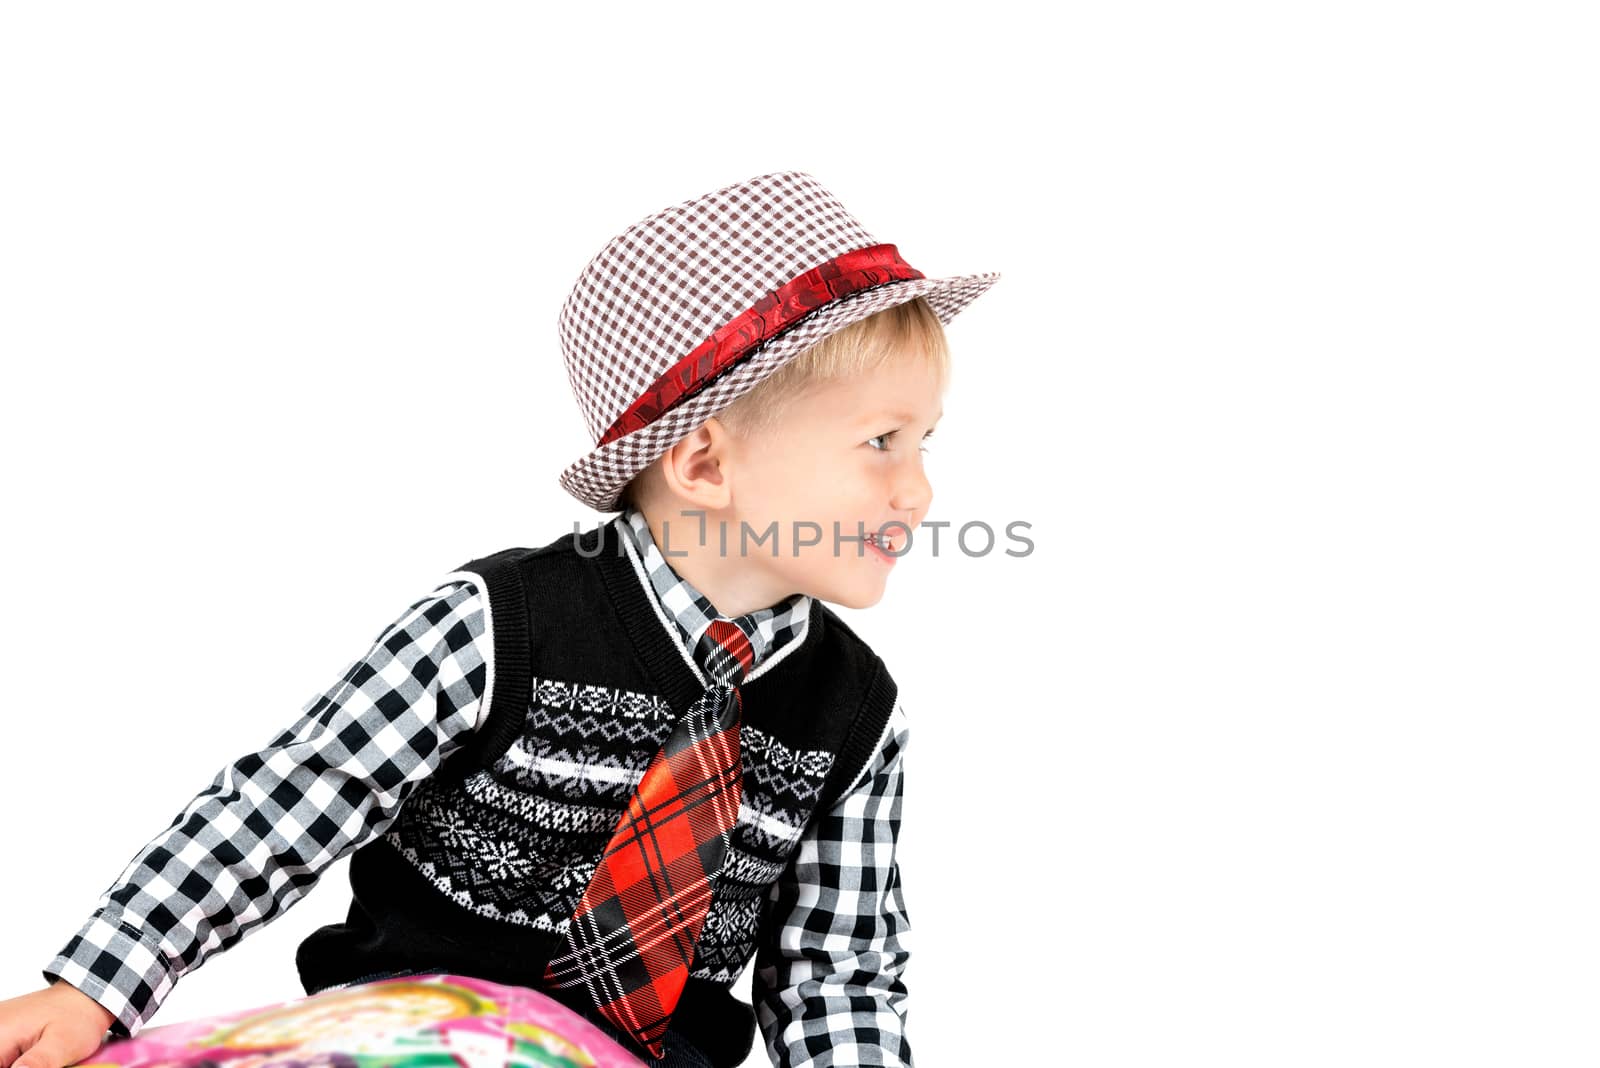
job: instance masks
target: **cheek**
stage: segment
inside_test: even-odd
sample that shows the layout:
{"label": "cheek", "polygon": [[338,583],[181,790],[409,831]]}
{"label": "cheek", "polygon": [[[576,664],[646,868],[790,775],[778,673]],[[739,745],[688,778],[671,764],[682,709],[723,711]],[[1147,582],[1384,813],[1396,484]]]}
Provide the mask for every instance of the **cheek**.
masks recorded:
{"label": "cheek", "polygon": [[827,480],[819,476],[819,465],[803,454],[793,453],[780,458],[772,458],[757,471],[752,472],[753,482],[744,499],[752,511],[766,517],[784,520],[797,517],[802,518],[816,510],[816,502],[825,499]]}
{"label": "cheek", "polygon": [[757,475],[758,483],[745,500],[765,514],[805,518],[824,523],[837,514],[852,516],[871,506],[885,492],[890,480],[889,465],[864,447],[859,454],[845,450],[826,456],[798,449],[781,457],[770,457]]}
{"label": "cheek", "polygon": [[840,488],[858,479],[856,466],[833,457],[800,454],[796,456],[793,463],[787,466],[785,474],[789,484],[805,497],[814,499],[833,495]]}

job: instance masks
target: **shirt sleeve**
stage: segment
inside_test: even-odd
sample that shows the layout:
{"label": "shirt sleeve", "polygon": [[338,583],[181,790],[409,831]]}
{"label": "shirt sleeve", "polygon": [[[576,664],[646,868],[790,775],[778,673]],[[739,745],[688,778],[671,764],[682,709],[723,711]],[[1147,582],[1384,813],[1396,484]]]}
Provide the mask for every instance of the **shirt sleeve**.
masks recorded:
{"label": "shirt sleeve", "polygon": [[469,737],[476,724],[490,666],[484,602],[466,573],[454,572],[381,631],[370,648],[331,688],[307,701],[298,720],[260,750],[231,762],[174,819],[168,829],[145,845],[101,897],[87,922],[43,971],[46,981],[66,981],[113,1013],[112,1035],[127,1038],[140,1032],[180,977],[286,910],[308,891],[328,865],[388,828],[406,797]]}
{"label": "shirt sleeve", "polygon": [[907,990],[903,976],[909,957],[909,924],[895,855],[901,812],[903,759],[909,735],[904,707],[897,701],[889,720],[882,745],[860,780],[828,811],[813,821],[796,847],[795,855],[767,897],[757,945],[752,987],[757,1017],[774,1067],[871,1065],[912,1066],[911,1051],[905,1031]]}

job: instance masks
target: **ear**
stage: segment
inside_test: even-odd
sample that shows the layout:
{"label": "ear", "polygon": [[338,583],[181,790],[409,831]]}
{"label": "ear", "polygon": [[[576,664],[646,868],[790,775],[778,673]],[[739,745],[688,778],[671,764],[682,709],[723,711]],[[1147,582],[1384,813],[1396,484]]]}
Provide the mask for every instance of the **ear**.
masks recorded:
{"label": "ear", "polygon": [[732,437],[726,428],[714,415],[668,449],[660,458],[662,479],[667,488],[682,501],[709,511],[725,509],[730,503],[732,490],[731,481]]}

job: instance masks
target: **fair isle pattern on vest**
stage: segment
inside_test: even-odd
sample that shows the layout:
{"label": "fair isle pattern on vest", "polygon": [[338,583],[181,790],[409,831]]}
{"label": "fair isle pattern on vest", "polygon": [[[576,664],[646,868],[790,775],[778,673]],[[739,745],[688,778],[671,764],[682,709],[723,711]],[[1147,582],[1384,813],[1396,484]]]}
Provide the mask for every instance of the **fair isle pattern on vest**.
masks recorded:
{"label": "fair isle pattern on vest", "polygon": [[[657,695],[536,677],[523,731],[500,758],[456,784],[432,778],[419,787],[384,837],[428,882],[459,905],[485,917],[554,933],[564,933],[609,837],[654,755],[662,748],[674,725],[672,709]],[[740,733],[744,791],[722,870],[712,880],[712,898],[689,975],[719,983],[733,983],[753,954],[760,911],[770,885],[784,869],[817,802],[835,757],[828,751],[795,749],[748,723]],[[707,598],[670,569],[639,513],[629,512],[612,520],[635,566],[663,597],[673,633],[686,659],[717,613]],[[758,664],[749,677],[756,677],[805,639],[812,599],[799,594],[745,618]]]}

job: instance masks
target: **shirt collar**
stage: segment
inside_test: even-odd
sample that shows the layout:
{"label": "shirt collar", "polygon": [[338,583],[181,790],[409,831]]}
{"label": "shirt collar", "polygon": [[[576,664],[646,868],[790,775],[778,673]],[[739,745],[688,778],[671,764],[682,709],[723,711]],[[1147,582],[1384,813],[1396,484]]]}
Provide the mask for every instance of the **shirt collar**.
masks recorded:
{"label": "shirt collar", "polygon": [[[653,594],[668,618],[675,623],[687,649],[695,650],[703,633],[713,620],[726,617],[717,613],[708,598],[675,571],[655,543],[646,518],[636,507],[628,506],[614,522],[632,541],[640,556]],[[754,653],[752,669],[768,656],[796,640],[803,639],[812,606],[810,596],[796,592],[778,603],[730,620],[750,637]]]}

